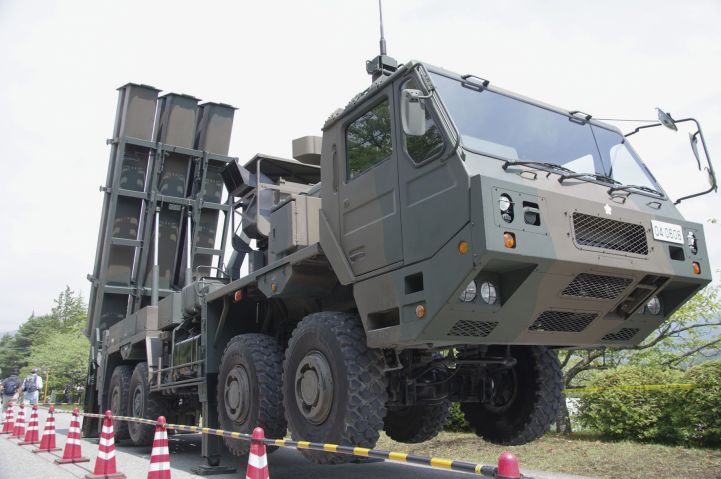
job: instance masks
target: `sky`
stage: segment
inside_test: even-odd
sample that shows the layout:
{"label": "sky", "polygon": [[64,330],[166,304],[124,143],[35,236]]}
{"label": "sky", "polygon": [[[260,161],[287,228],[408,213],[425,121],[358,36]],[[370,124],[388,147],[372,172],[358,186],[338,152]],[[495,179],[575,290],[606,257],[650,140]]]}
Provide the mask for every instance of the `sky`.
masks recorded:
{"label": "sky", "polygon": [[[49,313],[53,299],[67,285],[87,296],[90,288],[86,276],[93,268],[102,196],[98,188],[105,180],[117,95],[116,88],[130,81],[237,106],[230,153],[244,162],[257,152],[290,157],[291,139],[306,135],[318,135],[326,118],[369,84],[364,64],[378,52],[378,13],[376,0],[263,1],[54,1],[0,0],[0,218],[3,226],[0,236],[0,331],[13,330],[32,313]],[[679,118],[693,116],[702,123],[712,158],[721,173],[721,6],[717,0],[684,2],[660,1],[556,2],[456,0],[385,0],[384,17],[388,53],[402,62],[417,58],[453,71],[478,75],[499,86],[563,108],[591,113],[596,118],[654,119],[656,106]],[[672,198],[706,188],[704,177],[696,170],[686,133],[661,129],[632,137],[634,146]],[[721,276],[721,196],[714,194],[680,204],[685,218],[704,224],[715,281]],[[625,130],[632,124],[618,123]]]}

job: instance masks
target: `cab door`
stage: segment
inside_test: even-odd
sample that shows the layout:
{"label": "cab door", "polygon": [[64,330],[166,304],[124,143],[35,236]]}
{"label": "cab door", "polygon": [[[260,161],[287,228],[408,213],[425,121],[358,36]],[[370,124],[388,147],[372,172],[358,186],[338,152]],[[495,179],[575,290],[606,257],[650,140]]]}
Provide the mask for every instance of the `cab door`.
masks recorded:
{"label": "cab door", "polygon": [[341,178],[339,186],[341,245],[355,275],[361,275],[403,260],[397,157],[395,146],[395,113],[392,88],[388,87],[363,103],[343,124],[343,137],[345,157],[339,162]]}

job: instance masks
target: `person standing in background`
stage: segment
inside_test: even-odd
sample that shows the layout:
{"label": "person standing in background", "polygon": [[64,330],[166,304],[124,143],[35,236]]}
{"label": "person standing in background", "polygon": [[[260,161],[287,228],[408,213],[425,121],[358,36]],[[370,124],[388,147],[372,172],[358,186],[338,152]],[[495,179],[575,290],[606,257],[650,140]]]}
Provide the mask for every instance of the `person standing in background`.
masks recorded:
{"label": "person standing in background", "polygon": [[23,382],[22,388],[25,401],[32,405],[38,403],[39,393],[43,386],[43,379],[36,373],[38,372],[37,368],[33,368],[31,374],[27,376]]}
{"label": "person standing in background", "polygon": [[21,383],[18,374],[18,368],[13,368],[9,377],[5,379],[2,383],[2,406],[4,410],[7,406],[8,402],[14,401],[21,386]]}

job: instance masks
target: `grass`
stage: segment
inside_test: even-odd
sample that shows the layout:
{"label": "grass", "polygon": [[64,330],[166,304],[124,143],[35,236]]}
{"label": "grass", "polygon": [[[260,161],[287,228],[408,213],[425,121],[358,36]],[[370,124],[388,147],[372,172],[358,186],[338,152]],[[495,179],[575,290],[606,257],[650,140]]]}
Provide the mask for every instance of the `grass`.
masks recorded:
{"label": "grass", "polygon": [[642,444],[626,441],[615,442],[602,440],[597,436],[585,434],[575,434],[569,437],[549,433],[537,441],[523,446],[501,447],[486,443],[472,434],[443,432],[433,440],[420,444],[400,444],[382,434],[376,448],[466,461],[476,463],[495,464],[500,453],[508,450],[518,457],[522,469],[544,470],[603,478],[647,479],[652,478],[692,478],[721,479],[721,450],[697,449],[650,444]]}

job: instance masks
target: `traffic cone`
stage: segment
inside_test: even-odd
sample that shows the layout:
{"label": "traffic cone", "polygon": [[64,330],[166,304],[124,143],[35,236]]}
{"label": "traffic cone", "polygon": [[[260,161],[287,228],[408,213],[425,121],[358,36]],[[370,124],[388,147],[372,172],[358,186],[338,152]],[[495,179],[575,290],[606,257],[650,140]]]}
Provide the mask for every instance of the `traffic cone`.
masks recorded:
{"label": "traffic cone", "polygon": [[39,442],[38,420],[37,405],[33,405],[32,411],[25,436],[23,441],[18,443],[19,446],[29,445],[33,445]]}
{"label": "traffic cone", "polygon": [[2,431],[0,431],[0,434],[12,434],[14,427],[14,416],[13,403],[8,401],[7,411],[6,412],[5,420]]}
{"label": "traffic cone", "polygon": [[54,407],[52,404],[49,409],[42,437],[38,448],[32,451],[34,453],[58,451],[62,449],[56,447],[55,419],[54,418]]}
{"label": "traffic cone", "polygon": [[164,416],[159,416],[157,420],[155,433],[152,446],[152,450],[150,460],[150,468],[146,479],[171,479],[169,456],[168,440],[166,426],[166,420]]}
{"label": "traffic cone", "polygon": [[253,430],[246,475],[246,479],[269,479],[269,473],[267,461],[266,448],[264,441],[264,429],[257,427]]}
{"label": "traffic cone", "polygon": [[62,458],[54,460],[55,464],[77,463],[82,462],[89,462],[90,459],[86,457],[82,457],[80,438],[80,432],[79,411],[77,407],[75,407],[72,413],[73,417],[72,417]]}
{"label": "traffic cone", "polygon": [[520,473],[518,460],[515,455],[509,452],[505,452],[499,455],[497,472],[495,476],[498,479],[519,479],[522,477]]}
{"label": "traffic cone", "polygon": [[85,479],[98,479],[127,478],[124,474],[117,472],[116,465],[114,437],[112,422],[112,414],[110,410],[106,410],[99,443],[98,457],[97,456],[93,474],[86,474]]}
{"label": "traffic cone", "polygon": [[14,426],[13,431],[11,438],[23,439],[25,432],[24,407],[24,403],[20,402],[19,409],[17,416]]}

